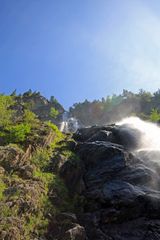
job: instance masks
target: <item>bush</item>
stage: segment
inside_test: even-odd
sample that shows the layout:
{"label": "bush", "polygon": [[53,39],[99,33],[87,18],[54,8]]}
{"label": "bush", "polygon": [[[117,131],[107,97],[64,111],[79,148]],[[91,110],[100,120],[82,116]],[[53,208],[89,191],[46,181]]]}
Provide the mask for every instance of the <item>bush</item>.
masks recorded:
{"label": "bush", "polygon": [[35,166],[42,170],[44,170],[48,164],[49,163],[50,155],[48,150],[41,148],[39,148],[39,150],[38,148],[32,157],[31,161],[34,165],[35,163]]}
{"label": "bush", "polygon": [[9,125],[12,124],[12,120],[14,112],[14,111],[9,108],[14,104],[14,102],[13,97],[9,96],[6,96],[0,95],[0,114],[1,112],[0,117],[0,127],[4,127]]}
{"label": "bush", "polygon": [[3,193],[6,188],[6,184],[0,179],[0,202],[3,198]]}
{"label": "bush", "polygon": [[46,121],[47,127],[48,125],[51,130],[52,128],[52,130],[55,134],[54,140],[51,144],[51,148],[54,149],[55,148],[57,143],[62,140],[64,139],[64,134],[63,136],[62,132],[60,132],[57,126],[49,121],[47,123]]}
{"label": "bush", "polygon": [[22,124],[19,124],[15,126],[11,126],[6,129],[9,131],[9,132],[6,137],[7,138],[7,142],[10,143],[20,143],[25,141],[28,134],[30,133],[31,129],[30,125],[28,124],[20,123]]}
{"label": "bush", "polygon": [[32,112],[29,110],[25,110],[24,113],[23,119],[24,123],[30,124],[32,127],[36,127],[39,122],[39,120],[38,120],[36,115]]}
{"label": "bush", "polygon": [[50,114],[51,117],[55,119],[55,117],[56,119],[59,114],[59,111],[57,110],[53,107],[51,107]]}
{"label": "bush", "polygon": [[157,109],[152,109],[150,117],[150,120],[154,122],[158,122],[160,119],[160,114]]}

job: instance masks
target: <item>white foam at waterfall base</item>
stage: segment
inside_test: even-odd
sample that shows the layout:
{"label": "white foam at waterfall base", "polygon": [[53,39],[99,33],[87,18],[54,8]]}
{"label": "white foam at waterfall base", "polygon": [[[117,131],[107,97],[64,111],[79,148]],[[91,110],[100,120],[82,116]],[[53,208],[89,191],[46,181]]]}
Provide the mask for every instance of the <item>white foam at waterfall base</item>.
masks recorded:
{"label": "white foam at waterfall base", "polygon": [[160,127],[156,124],[141,120],[140,118],[136,117],[128,117],[119,122],[115,123],[118,125],[128,125],[130,128],[137,129],[140,133],[141,131],[141,135],[140,139],[136,139],[139,141],[139,146],[140,146],[138,150],[140,151],[145,150],[156,150],[160,151]]}

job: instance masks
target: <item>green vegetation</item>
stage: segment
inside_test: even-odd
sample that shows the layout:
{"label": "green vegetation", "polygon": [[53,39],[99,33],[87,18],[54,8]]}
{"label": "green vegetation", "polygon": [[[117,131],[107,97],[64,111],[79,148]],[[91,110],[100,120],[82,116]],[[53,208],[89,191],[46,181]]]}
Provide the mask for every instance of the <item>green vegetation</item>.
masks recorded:
{"label": "green vegetation", "polygon": [[36,127],[38,125],[39,121],[36,115],[31,111],[27,109],[25,109],[24,112],[23,119],[24,123],[29,124],[31,125],[29,126]]}
{"label": "green vegetation", "polygon": [[15,111],[11,110],[11,106],[15,105],[14,104],[14,98],[10,96],[8,96],[0,95],[0,114],[1,112],[0,117],[0,128],[6,127],[7,126],[11,124],[13,119],[14,113],[14,112]]}
{"label": "green vegetation", "polygon": [[156,109],[159,113],[160,109],[160,89],[152,94],[140,88],[139,93],[134,93],[130,91],[124,90],[122,94],[118,95],[114,94],[112,96],[108,96],[99,100],[95,100],[91,102],[86,100],[83,102],[74,104],[70,109],[70,113],[75,117],[80,120],[81,123],[87,126],[90,125],[112,123],[118,121],[123,118],[131,116],[137,116],[145,120],[159,121],[159,118],[156,112],[153,113],[153,109]]}
{"label": "green vegetation", "polygon": [[58,103],[57,99],[53,96],[50,97],[50,102],[54,104],[58,104]]}
{"label": "green vegetation", "polygon": [[58,145],[60,141],[64,140],[64,136],[59,130],[57,126],[49,121],[45,123],[47,124],[47,126],[51,129],[52,129],[53,132],[55,136],[54,135],[54,140],[51,144],[51,149],[55,149],[57,145],[58,142]]}
{"label": "green vegetation", "polygon": [[[60,178],[57,171],[53,173],[52,167],[54,159],[51,157],[60,152],[66,159],[71,153],[61,149],[65,146],[61,142],[65,141],[65,137],[58,129],[58,127],[51,122],[40,120],[36,114],[32,110],[33,106],[35,107],[33,98],[40,99],[38,104],[42,107],[42,102],[46,100],[41,97],[39,93],[32,93],[31,90],[22,95],[16,97],[16,91],[10,96],[0,95],[0,110],[3,113],[0,118],[0,202],[0,238],[2,238],[1,234],[5,232],[6,239],[21,240],[26,240],[44,238],[48,232],[48,228],[51,220],[62,211],[69,211],[74,208],[74,204],[68,193],[68,191],[63,182]],[[59,113],[57,109],[52,106],[51,111],[52,117],[56,118]],[[59,103],[54,100],[55,105]],[[23,102],[25,98],[27,102]]]}
{"label": "green vegetation", "polygon": [[17,103],[16,102],[15,97],[16,99],[15,95],[12,94],[12,96],[8,96],[0,95],[0,109],[1,113],[0,120],[0,143],[4,145],[5,144],[16,143],[20,144],[24,143],[27,139],[27,138],[33,129],[37,128],[40,124],[40,123],[37,117],[33,112],[26,108],[22,109],[19,113],[19,108]]}
{"label": "green vegetation", "polygon": [[22,124],[18,124],[14,126],[10,126],[7,128],[4,129],[8,131],[8,133],[6,135],[6,142],[9,143],[21,143],[25,141],[27,136],[31,131],[31,127],[30,124],[20,123]]}
{"label": "green vegetation", "polygon": [[53,118],[57,118],[58,114],[59,116],[59,111],[57,110],[53,107],[51,107],[50,114],[51,117]]}
{"label": "green vegetation", "polygon": [[[69,196],[68,191],[63,182],[60,178],[57,173],[53,173],[50,169],[51,163],[51,157],[54,151],[60,150],[63,144],[59,143],[59,139],[61,142],[64,138],[64,134],[60,133],[56,126],[49,122],[46,126],[52,131],[53,137],[50,143],[45,146],[40,146],[33,152],[32,157],[28,159],[27,166],[29,165],[33,170],[31,175],[27,181],[21,174],[21,166],[17,165],[16,168],[16,172],[12,171],[8,174],[3,175],[3,179],[5,179],[6,185],[1,179],[0,184],[0,199],[2,203],[0,209],[2,221],[0,222],[1,230],[6,231],[9,235],[12,231],[12,227],[16,228],[17,234],[15,239],[23,239],[27,240],[32,239],[33,236],[42,237],[47,234],[48,227],[50,218],[47,216],[54,217],[62,211],[72,211],[74,208],[74,204],[73,200]],[[65,151],[63,155],[71,156],[71,153]],[[11,206],[7,205],[12,202]],[[10,144],[10,146],[14,146],[14,144]]]}
{"label": "green vegetation", "polygon": [[[69,192],[59,174],[60,167],[68,160],[70,165],[74,168],[79,167],[80,159],[69,149],[69,145],[74,146],[70,135],[65,135],[60,132],[58,128],[53,122],[58,120],[58,115],[63,112],[63,108],[53,96],[50,102],[39,94],[39,92],[33,92],[30,90],[22,95],[17,96],[15,90],[10,96],[0,95],[0,109],[1,113],[0,120],[0,218],[0,232],[6,233],[6,239],[20,240],[43,239],[48,233],[50,225],[55,221],[57,215],[63,212],[70,212],[81,211],[84,199],[77,195],[70,196]],[[146,120],[156,122],[160,122],[160,90],[152,94],[142,90],[137,94],[124,90],[122,94],[118,95],[108,96],[100,101],[96,100],[92,102],[86,100],[82,103],[75,104],[70,110],[73,116],[77,117],[84,125],[97,124],[101,124],[118,120],[121,118],[129,116],[138,116]]]}
{"label": "green vegetation", "polygon": [[152,109],[150,117],[150,120],[153,122],[159,122],[160,120],[160,112],[159,114],[158,109]]}
{"label": "green vegetation", "polygon": [[0,95],[0,109],[1,113],[0,120],[0,137],[2,142],[2,139],[4,143],[7,144],[13,141],[13,138],[15,143],[18,141],[20,142],[24,140],[27,133],[29,133],[30,130],[28,125],[22,124],[17,124],[15,118],[16,114],[16,110],[11,110],[15,103],[13,97],[9,96]]}
{"label": "green vegetation", "polygon": [[4,196],[4,193],[3,195],[5,188],[6,190],[6,185],[2,179],[0,179],[0,201],[2,201]]}
{"label": "green vegetation", "polygon": [[40,167],[38,168],[42,170],[45,169],[47,167],[49,159],[50,159],[50,154],[52,153],[48,153],[50,152],[46,149],[40,148],[36,150],[33,155],[31,159],[31,161],[34,165],[35,163],[35,166]]}

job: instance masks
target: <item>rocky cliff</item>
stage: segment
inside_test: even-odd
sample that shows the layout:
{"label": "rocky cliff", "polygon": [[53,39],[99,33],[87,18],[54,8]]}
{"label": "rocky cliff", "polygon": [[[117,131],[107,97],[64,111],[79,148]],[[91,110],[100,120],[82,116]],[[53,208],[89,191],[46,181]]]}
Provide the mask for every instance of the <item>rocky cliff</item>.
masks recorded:
{"label": "rocky cliff", "polygon": [[160,157],[159,151],[150,151],[148,154],[147,150],[137,151],[141,136],[141,132],[128,126],[121,126],[112,125],[101,127],[93,127],[81,129],[73,136],[77,143],[75,150],[76,154],[80,157],[78,168],[74,167],[70,164],[65,163],[61,171],[67,185],[71,193],[78,193],[83,199],[81,206],[82,210],[78,215],[79,223],[85,228],[86,237],[78,235],[70,239],[106,240],[143,240],[160,239],[160,166],[157,161]]}
{"label": "rocky cliff", "polygon": [[159,163],[160,157],[160,128],[136,119],[134,125],[122,123],[105,126],[96,126],[80,129],[75,133],[62,134],[54,124],[47,120],[49,114],[43,120],[43,114],[37,117],[36,110],[41,114],[41,107],[48,109],[51,103],[36,93],[32,94],[28,92],[22,96],[0,96],[0,108],[1,112],[0,119],[0,239],[7,240],[125,240],[160,239],[160,167]]}
{"label": "rocky cliff", "polygon": [[[15,102],[14,110],[18,111],[19,115],[22,115],[25,108],[27,108],[29,109],[37,115],[40,120],[45,121],[50,121],[57,125],[59,125],[59,123],[62,119],[62,114],[64,113],[64,109],[62,105],[53,97],[52,96],[50,100],[47,99],[38,92],[32,92],[31,90],[27,92],[26,92],[23,94],[18,96],[14,96]],[[57,116],[55,117],[54,118],[51,114],[52,107],[53,108],[57,111]]]}

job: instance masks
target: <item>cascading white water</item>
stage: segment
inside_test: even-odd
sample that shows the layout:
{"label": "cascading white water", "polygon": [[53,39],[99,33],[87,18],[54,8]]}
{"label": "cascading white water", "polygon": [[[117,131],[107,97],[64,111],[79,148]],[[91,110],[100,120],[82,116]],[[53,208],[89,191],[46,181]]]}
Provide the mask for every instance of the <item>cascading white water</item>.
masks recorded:
{"label": "cascading white water", "polygon": [[140,163],[139,167],[144,169],[144,171],[146,171],[145,169],[148,169],[153,173],[154,177],[152,176],[150,180],[147,184],[150,187],[155,190],[159,189],[160,187],[159,171],[160,169],[160,127],[156,124],[144,121],[136,117],[131,117],[123,119],[121,122],[116,123],[119,125],[127,129],[131,134],[134,138],[136,135],[136,141],[138,142],[137,147],[138,148],[134,149],[133,154],[141,160],[141,165]]}
{"label": "cascading white water", "polygon": [[139,149],[136,150],[156,150],[160,151],[160,126],[159,128],[156,124],[148,122],[142,120],[137,117],[128,117],[130,118],[126,118],[116,124],[119,125],[127,125],[131,128],[136,130],[137,129],[141,134],[140,138],[136,140],[140,141],[139,142]]}
{"label": "cascading white water", "polygon": [[60,125],[60,131],[63,132],[68,132],[68,120],[67,122],[68,118],[68,113],[66,112],[64,112],[62,116],[62,121]]}
{"label": "cascading white water", "polygon": [[63,132],[68,132],[68,122],[66,122],[62,121],[60,125],[60,131]]}
{"label": "cascading white water", "polygon": [[77,119],[72,117],[69,117],[69,116],[68,112],[64,112],[62,116],[62,121],[60,125],[60,131],[63,132],[67,133],[70,132],[74,132],[79,128],[79,124]]}

